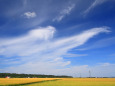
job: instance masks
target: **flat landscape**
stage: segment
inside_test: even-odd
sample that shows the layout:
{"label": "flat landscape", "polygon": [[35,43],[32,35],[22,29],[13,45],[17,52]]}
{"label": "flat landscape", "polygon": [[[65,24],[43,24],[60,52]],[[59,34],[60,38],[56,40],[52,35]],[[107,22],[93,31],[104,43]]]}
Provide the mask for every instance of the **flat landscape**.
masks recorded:
{"label": "flat landscape", "polygon": [[0,85],[3,86],[115,86],[115,78],[17,78],[3,79],[4,78],[0,79]]}
{"label": "flat landscape", "polygon": [[115,0],[0,0],[0,86],[115,86]]}
{"label": "flat landscape", "polygon": [[40,82],[38,83],[51,80],[57,80],[57,78],[0,78],[0,86],[4,86],[15,85],[13,86],[18,85],[22,85],[35,83]]}

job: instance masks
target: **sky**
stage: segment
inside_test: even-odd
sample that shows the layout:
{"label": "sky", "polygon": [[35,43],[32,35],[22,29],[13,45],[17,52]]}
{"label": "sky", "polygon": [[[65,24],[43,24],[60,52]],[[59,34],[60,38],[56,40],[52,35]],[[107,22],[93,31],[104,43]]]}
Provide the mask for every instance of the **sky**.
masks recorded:
{"label": "sky", "polygon": [[115,0],[0,0],[0,73],[16,73],[39,74],[63,75],[65,75],[76,77],[89,77],[89,70],[92,77],[115,77],[115,28]]}

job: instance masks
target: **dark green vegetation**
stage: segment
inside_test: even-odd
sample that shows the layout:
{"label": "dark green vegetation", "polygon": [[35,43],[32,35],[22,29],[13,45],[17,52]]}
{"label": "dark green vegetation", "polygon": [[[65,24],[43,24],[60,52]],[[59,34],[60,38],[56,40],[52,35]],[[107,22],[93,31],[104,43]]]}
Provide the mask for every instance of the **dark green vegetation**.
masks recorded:
{"label": "dark green vegetation", "polygon": [[9,73],[0,73],[0,78],[6,78],[4,77],[10,76],[12,78],[28,78],[26,77],[35,78],[35,77],[38,78],[73,78],[70,76],[64,76],[66,75],[58,76],[52,75],[48,75],[34,74],[23,74]]}

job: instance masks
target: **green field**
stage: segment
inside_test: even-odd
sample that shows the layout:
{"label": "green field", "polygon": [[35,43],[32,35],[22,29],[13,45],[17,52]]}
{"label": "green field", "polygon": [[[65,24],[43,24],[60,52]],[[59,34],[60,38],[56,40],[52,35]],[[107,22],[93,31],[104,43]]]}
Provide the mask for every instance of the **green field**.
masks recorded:
{"label": "green field", "polygon": [[31,84],[25,86],[115,86],[115,77],[114,79],[112,78],[65,78],[60,80],[54,81],[49,81],[41,83]]}

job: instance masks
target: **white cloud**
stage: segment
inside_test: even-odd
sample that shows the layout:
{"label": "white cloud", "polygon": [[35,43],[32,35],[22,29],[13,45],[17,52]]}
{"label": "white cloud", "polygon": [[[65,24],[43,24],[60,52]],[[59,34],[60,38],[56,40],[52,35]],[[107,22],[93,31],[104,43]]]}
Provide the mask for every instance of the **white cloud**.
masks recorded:
{"label": "white cloud", "polygon": [[[54,34],[56,30],[55,28],[51,26],[46,26],[48,27],[41,27],[30,31],[25,35],[19,37],[13,38],[0,39],[0,55],[2,55],[6,58],[3,58],[2,62],[5,64],[6,63],[11,65],[13,62],[13,65],[17,63],[19,64],[20,62],[20,65],[16,66],[17,67],[13,66],[6,69],[10,71],[11,72],[22,72],[24,71],[26,73],[42,73],[49,74],[47,73],[57,74],[55,73],[59,74],[54,70],[61,71],[58,73],[60,73],[64,70],[62,69],[66,70],[67,66],[72,62],[70,61],[68,61],[63,58],[63,54],[64,55],[68,54],[68,51],[71,49],[84,44],[86,42],[91,38],[96,35],[103,32],[106,33],[110,32],[107,27],[92,28],[92,29],[85,31],[77,35],[76,35],[69,37],[56,39],[54,38]],[[7,57],[9,59],[6,61]],[[85,67],[83,66],[85,71]],[[81,67],[77,67],[77,69],[79,68]],[[19,58],[18,59],[18,60],[15,59]],[[73,68],[75,67],[70,67]],[[66,72],[65,73],[66,75]]]}
{"label": "white cloud", "polygon": [[[58,63],[52,62],[54,63],[49,62],[51,63],[45,62],[47,63],[40,62],[42,63],[38,62],[40,63],[35,64],[37,63],[28,63],[24,65],[21,65],[17,67],[10,67],[3,70],[4,69],[1,69],[2,73],[4,71],[15,73],[13,72],[20,73],[31,73],[35,74],[33,73],[40,74],[47,74],[62,75],[68,75],[76,77],[80,77],[81,74],[81,77],[89,77],[89,69],[91,73],[92,78],[93,77],[115,77],[112,75],[115,75],[115,64],[106,63],[102,63],[98,65],[93,66],[83,65],[66,67],[62,67],[64,66],[63,63]],[[57,68],[58,65],[60,68]],[[105,64],[107,65],[102,65]]]}
{"label": "white cloud", "polygon": [[101,4],[107,1],[108,0],[95,0],[84,12],[83,11],[84,15],[88,14],[92,9]]}
{"label": "white cloud", "polygon": [[92,44],[91,44],[84,48],[78,49],[76,50],[84,50],[93,49],[102,48],[115,45],[115,37],[111,37],[111,38],[102,39],[97,41]]}
{"label": "white cloud", "polygon": [[69,15],[72,10],[75,6],[75,4],[71,4],[71,5],[62,10],[58,16],[53,19],[53,21],[60,21],[67,15]]}
{"label": "white cloud", "polygon": [[35,12],[25,12],[24,15],[25,17],[29,19],[29,18],[33,18],[37,16]]}
{"label": "white cloud", "polygon": [[66,53],[68,54],[64,55],[64,57],[76,57],[87,56],[87,54],[74,54]]}
{"label": "white cloud", "polygon": [[[41,28],[32,30],[26,35],[20,37],[7,39],[6,40],[2,39],[1,38],[0,49],[1,47],[0,52],[1,52],[0,54],[5,55],[10,55],[12,56],[16,54],[19,55],[19,56],[27,53],[28,54],[37,51],[35,50],[39,50],[40,49],[38,48],[43,46],[39,46],[42,44],[37,44],[37,41],[39,43],[40,41],[44,42],[52,38],[55,31],[55,28],[51,26],[49,26],[45,28]],[[11,48],[11,50],[13,51],[9,52]],[[35,45],[32,44],[36,43]],[[30,50],[34,49],[33,50],[33,51]],[[25,52],[22,51],[25,50]],[[35,48],[37,47],[38,49]]]}
{"label": "white cloud", "polygon": [[105,63],[98,63],[102,66],[106,66],[115,65],[115,64]]}

